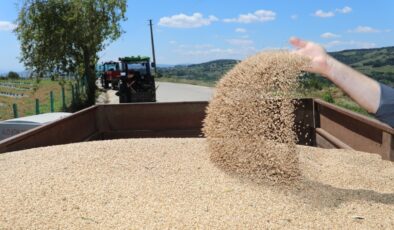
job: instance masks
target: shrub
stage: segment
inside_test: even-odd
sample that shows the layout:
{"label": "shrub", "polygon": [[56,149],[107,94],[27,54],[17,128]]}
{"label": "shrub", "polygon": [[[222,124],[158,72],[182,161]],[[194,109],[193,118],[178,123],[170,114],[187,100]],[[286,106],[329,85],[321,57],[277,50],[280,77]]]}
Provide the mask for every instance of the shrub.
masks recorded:
{"label": "shrub", "polygon": [[11,71],[10,71],[7,76],[8,79],[19,79],[20,77],[18,73]]}
{"label": "shrub", "polygon": [[332,103],[336,102],[335,101],[331,93],[332,92],[327,91],[322,94],[322,99],[327,102]]}

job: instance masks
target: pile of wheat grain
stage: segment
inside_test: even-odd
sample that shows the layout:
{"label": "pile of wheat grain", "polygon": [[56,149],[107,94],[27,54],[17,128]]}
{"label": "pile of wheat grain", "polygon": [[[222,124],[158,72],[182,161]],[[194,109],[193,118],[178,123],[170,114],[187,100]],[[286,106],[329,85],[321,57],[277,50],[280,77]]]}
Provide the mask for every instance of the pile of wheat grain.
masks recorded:
{"label": "pile of wheat grain", "polygon": [[214,98],[209,104],[203,130],[208,141],[211,154],[211,160],[218,166],[227,172],[248,177],[253,180],[286,183],[296,180],[300,175],[296,150],[296,136],[292,129],[294,125],[294,107],[292,100],[298,81],[298,77],[309,62],[297,55],[284,51],[263,52],[249,58],[237,65],[220,80],[216,88]]}
{"label": "pile of wheat grain", "polygon": [[302,180],[294,186],[286,188],[252,183],[248,180],[230,176],[218,168],[210,161],[205,139],[132,139],[89,142],[43,148],[0,154],[0,229],[208,229],[375,229],[394,229],[394,166],[392,162],[382,161],[378,155],[345,150],[330,150],[297,146]]}

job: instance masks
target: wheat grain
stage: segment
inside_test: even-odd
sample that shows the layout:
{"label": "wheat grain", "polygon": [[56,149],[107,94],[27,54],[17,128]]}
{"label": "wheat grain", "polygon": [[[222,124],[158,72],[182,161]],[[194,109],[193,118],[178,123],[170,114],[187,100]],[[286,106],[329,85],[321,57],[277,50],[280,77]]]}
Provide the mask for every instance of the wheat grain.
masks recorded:
{"label": "wheat grain", "polygon": [[263,52],[249,58],[235,66],[232,70],[223,77],[217,85],[214,96],[208,107],[203,130],[208,141],[211,153],[211,160],[218,166],[227,172],[248,177],[253,180],[261,182],[289,183],[299,178],[298,158],[295,146],[296,136],[292,129],[294,125],[294,107],[292,100],[295,90],[298,86],[298,77],[309,62],[305,59],[285,51]]}
{"label": "wheat grain", "polygon": [[0,155],[0,229],[201,229],[386,229],[393,229],[394,223],[394,162],[382,161],[378,155],[346,150],[329,150],[307,147],[298,147],[301,176],[301,182],[291,187],[266,186],[231,176],[216,167],[210,160],[206,139],[139,139],[100,141],[48,147],[8,153]]}

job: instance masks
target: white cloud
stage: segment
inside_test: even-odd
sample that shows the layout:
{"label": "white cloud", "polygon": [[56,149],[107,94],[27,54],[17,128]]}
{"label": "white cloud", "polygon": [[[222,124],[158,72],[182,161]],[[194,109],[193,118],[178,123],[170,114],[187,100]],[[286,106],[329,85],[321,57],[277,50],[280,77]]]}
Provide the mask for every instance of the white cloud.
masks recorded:
{"label": "white cloud", "polygon": [[177,41],[173,40],[172,40],[168,42],[172,45],[178,44],[177,43]]}
{"label": "white cloud", "polygon": [[218,21],[218,18],[212,15],[205,19],[201,13],[193,13],[195,14],[188,16],[190,15],[181,14],[175,15],[168,17],[161,17],[158,24],[161,26],[176,28],[195,28],[209,25],[213,22]]}
{"label": "white cloud", "polygon": [[224,58],[229,58],[242,59],[249,55],[251,55],[257,52],[256,48],[252,47],[242,48],[220,48],[212,47],[214,48],[207,49],[185,50],[177,50],[176,53],[183,56],[190,57],[194,58],[193,57],[201,59],[202,58],[208,58],[208,60]]}
{"label": "white cloud", "polygon": [[15,29],[17,25],[11,22],[7,21],[0,21],[0,31],[11,31]]}
{"label": "white cloud", "polygon": [[321,10],[317,10],[314,14],[315,16],[323,18],[326,18],[335,16],[335,14],[331,11],[325,12]]}
{"label": "white cloud", "polygon": [[177,44],[177,48],[182,49],[206,49],[211,48],[214,46],[210,44],[181,44],[175,43]]}
{"label": "white cloud", "polygon": [[280,47],[269,46],[267,46],[263,48],[262,51],[278,51],[285,50],[289,50],[293,47],[286,46]]}
{"label": "white cloud", "polygon": [[[324,18],[334,17],[335,15],[334,11],[325,11],[324,11],[320,9],[316,11],[315,10],[314,16]],[[335,11],[336,12],[344,14],[348,14],[348,13],[352,12],[352,8],[348,6],[346,6],[340,9],[338,7]]]}
{"label": "white cloud", "polygon": [[255,43],[252,40],[248,39],[228,39],[227,42],[232,45],[241,46],[251,46]]}
{"label": "white cloud", "polygon": [[344,49],[357,48],[367,49],[370,48],[374,48],[377,46],[376,43],[371,42],[367,42],[355,41],[354,40],[348,41],[335,40],[333,41],[329,42],[323,46],[328,49],[335,47],[340,47]]}
{"label": "white cloud", "polygon": [[321,39],[322,38],[328,39],[337,38],[341,36],[333,33],[327,32],[320,35]]}
{"label": "white cloud", "polygon": [[289,17],[293,20],[297,20],[299,16],[296,14],[294,14]]}
{"label": "white cloud", "polygon": [[210,44],[197,44],[192,46],[194,47],[192,48],[201,49],[206,49],[211,48],[214,46]]}
{"label": "white cloud", "polygon": [[335,11],[343,14],[347,14],[351,12],[352,12],[352,8],[348,6],[343,7],[345,8],[339,9],[335,9],[337,10]]}
{"label": "white cloud", "polygon": [[229,18],[222,20],[225,22],[231,22],[244,23],[263,22],[272,21],[276,19],[276,13],[272,11],[268,10],[258,10],[253,13],[243,14],[239,15],[238,18]]}
{"label": "white cloud", "polygon": [[246,29],[242,28],[237,28],[236,27],[235,32],[240,33],[245,33],[248,31]]}
{"label": "white cloud", "polygon": [[[183,57],[184,60],[188,60],[188,62],[199,62],[216,59],[227,58],[238,59],[242,59],[257,52],[257,49],[253,45],[253,41],[238,41],[234,39],[227,40],[227,42],[235,45],[232,47],[218,47],[208,44],[190,44],[180,45],[172,51],[178,56]],[[239,40],[243,39],[238,39]]]}
{"label": "white cloud", "polygon": [[348,32],[357,33],[376,33],[380,32],[380,30],[367,26],[359,26],[354,29],[348,31]]}
{"label": "white cloud", "polygon": [[210,48],[212,49],[195,50],[191,50],[184,52],[183,53],[183,54],[193,56],[208,56],[213,55],[215,56],[220,55],[218,56],[223,55],[223,56],[236,54],[236,51],[233,49],[227,48],[229,49],[215,48]]}

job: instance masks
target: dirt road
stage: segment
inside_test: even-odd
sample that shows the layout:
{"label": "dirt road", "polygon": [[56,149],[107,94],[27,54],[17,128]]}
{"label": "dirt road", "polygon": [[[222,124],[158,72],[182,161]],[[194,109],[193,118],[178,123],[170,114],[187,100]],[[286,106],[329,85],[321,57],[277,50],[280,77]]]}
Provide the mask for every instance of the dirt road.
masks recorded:
{"label": "dirt road", "polygon": [[[207,101],[211,99],[213,95],[213,88],[201,86],[192,85],[188,84],[183,84],[163,82],[156,82],[157,90],[157,102],[169,102],[192,101]],[[101,94],[97,101],[98,104],[119,104],[119,97],[115,95],[116,91],[114,90],[108,90]]]}

